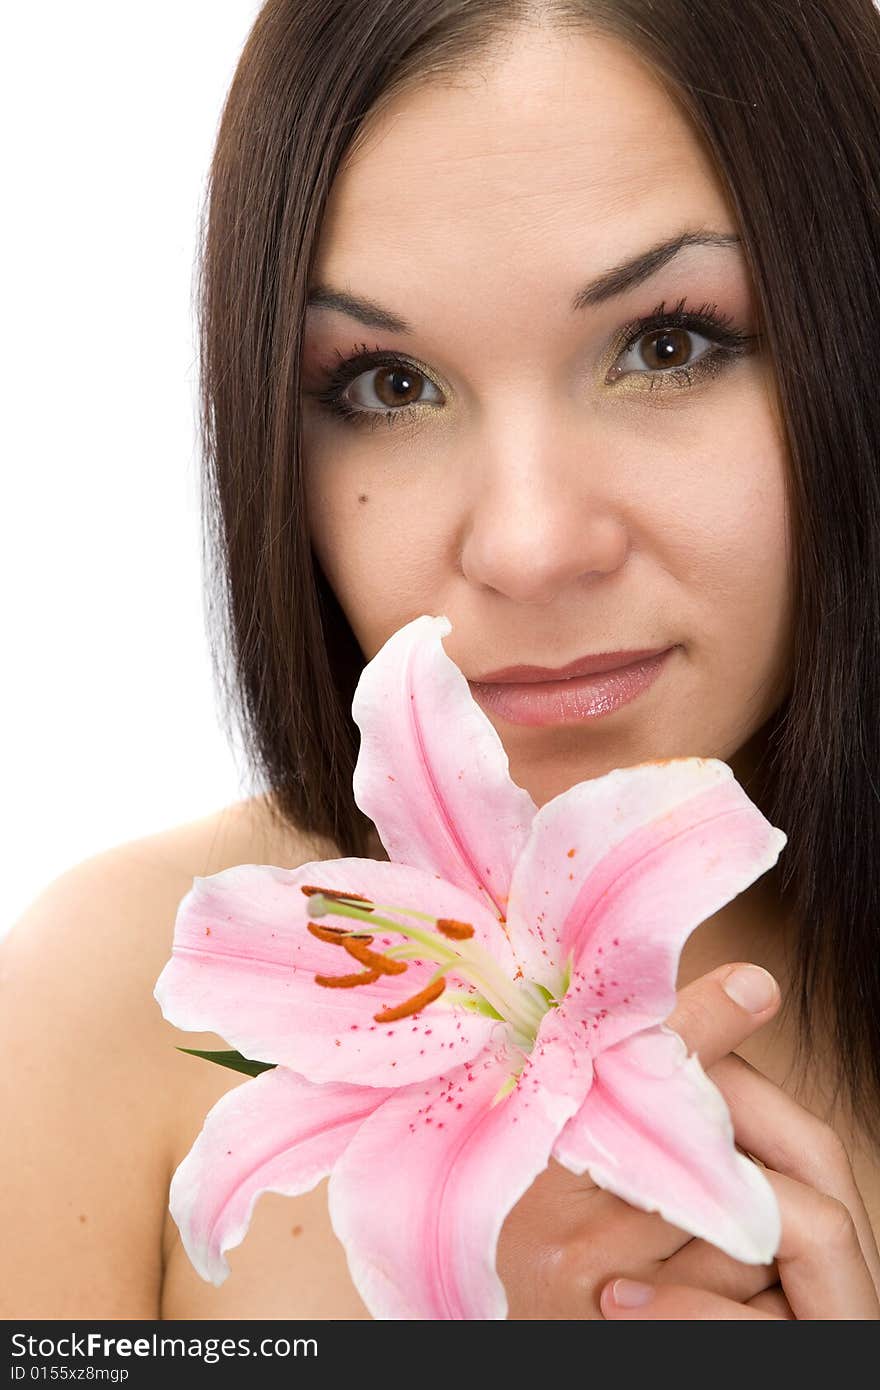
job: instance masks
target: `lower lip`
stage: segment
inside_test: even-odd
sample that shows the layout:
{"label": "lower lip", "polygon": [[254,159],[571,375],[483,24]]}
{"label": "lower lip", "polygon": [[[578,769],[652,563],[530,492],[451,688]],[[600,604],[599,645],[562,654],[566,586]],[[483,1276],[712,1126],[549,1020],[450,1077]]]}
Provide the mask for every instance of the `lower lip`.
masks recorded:
{"label": "lower lip", "polygon": [[485,712],[497,715],[514,724],[536,726],[569,724],[598,719],[633,701],[654,683],[675,647],[648,660],[604,673],[553,681],[515,684],[470,682],[472,694]]}

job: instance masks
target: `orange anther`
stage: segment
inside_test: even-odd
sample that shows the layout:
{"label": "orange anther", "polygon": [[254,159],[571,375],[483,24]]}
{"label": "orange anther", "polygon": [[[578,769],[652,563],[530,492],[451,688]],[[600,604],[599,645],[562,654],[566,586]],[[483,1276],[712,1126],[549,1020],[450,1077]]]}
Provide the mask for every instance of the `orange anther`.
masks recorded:
{"label": "orange anther", "polygon": [[437,928],[446,936],[453,939],[465,939],[474,936],[474,929],[472,925],[464,922],[457,921],[454,919],[437,919]]}
{"label": "orange anther", "polygon": [[[351,935],[346,929],[319,924],[310,920],[306,925],[310,933],[319,939],[337,945],[344,946]],[[366,935],[355,938],[367,944],[373,941],[372,935]]]}
{"label": "orange anther", "polygon": [[410,998],[399,1005],[388,1008],[374,1015],[374,1020],[381,1023],[395,1021],[418,1012],[422,1008],[436,999],[445,990],[445,979],[441,977]]}
{"label": "orange anther", "polygon": [[371,900],[357,893],[350,893],[312,885],[301,885],[301,891],[307,896],[321,894],[329,899],[338,900],[351,900],[367,904],[364,910],[372,911],[374,906]]}
{"label": "orange anther", "polygon": [[407,968],[406,963],[389,957],[383,953],[379,953],[369,950],[367,944],[363,941],[349,938],[341,942],[347,952],[365,966],[382,974],[396,975],[404,972]]}
{"label": "orange anther", "polygon": [[374,970],[368,970],[354,974],[337,976],[314,975],[315,983],[325,987],[333,987],[348,988],[372,982],[379,978],[379,972]]}

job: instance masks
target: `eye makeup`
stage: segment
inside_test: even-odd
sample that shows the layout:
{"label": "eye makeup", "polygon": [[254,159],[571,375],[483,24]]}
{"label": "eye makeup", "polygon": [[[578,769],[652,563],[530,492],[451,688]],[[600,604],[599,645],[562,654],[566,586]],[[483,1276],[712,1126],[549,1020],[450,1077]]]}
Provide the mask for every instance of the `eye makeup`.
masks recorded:
{"label": "eye makeup", "polygon": [[[684,297],[669,311],[663,301],[649,314],[623,325],[613,346],[614,364],[606,379],[610,385],[633,378],[641,379],[635,389],[661,390],[686,389],[718,376],[727,366],[755,349],[761,335],[746,333],[736,326],[732,316],[719,311],[717,303],[706,303],[694,310],[686,310]],[[336,361],[319,367],[325,385],[306,394],[344,426],[374,428],[382,422],[392,428],[438,406],[433,402],[408,403],[392,408],[370,408],[352,402],[346,393],[350,384],[361,376],[381,370],[409,381],[420,377],[440,391],[429,370],[410,356],[377,347],[371,351],[361,342],[346,356],[336,351]],[[692,334],[704,336],[713,347],[694,361],[633,371],[620,367],[620,359],[645,338],[654,353],[675,344],[675,338]]]}

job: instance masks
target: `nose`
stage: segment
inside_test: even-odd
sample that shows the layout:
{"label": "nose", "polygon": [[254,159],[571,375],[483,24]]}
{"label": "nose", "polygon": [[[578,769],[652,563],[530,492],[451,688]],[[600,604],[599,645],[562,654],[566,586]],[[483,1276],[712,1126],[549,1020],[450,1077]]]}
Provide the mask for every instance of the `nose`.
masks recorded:
{"label": "nose", "polygon": [[549,604],[577,580],[596,580],[615,571],[624,563],[630,547],[621,501],[607,484],[607,470],[590,464],[595,444],[581,436],[562,438],[558,430],[536,426],[515,431],[506,427],[492,431],[471,474],[472,485],[462,534],[460,563],[463,574],[475,586],[492,589],[519,603]]}

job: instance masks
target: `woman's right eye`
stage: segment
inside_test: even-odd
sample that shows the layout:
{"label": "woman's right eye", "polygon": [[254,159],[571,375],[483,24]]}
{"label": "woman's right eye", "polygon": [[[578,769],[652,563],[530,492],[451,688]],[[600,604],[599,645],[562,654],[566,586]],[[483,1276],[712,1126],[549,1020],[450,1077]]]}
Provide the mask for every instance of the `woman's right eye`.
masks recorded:
{"label": "woman's right eye", "polygon": [[[443,395],[424,371],[389,353],[363,351],[324,369],[328,384],[325,389],[309,393],[322,407],[348,424],[374,426],[381,421],[393,425],[417,415],[423,405],[442,403]],[[425,400],[424,387],[436,392],[437,396]]]}
{"label": "woman's right eye", "polygon": [[[420,396],[420,387],[426,385],[436,390],[433,383],[420,371],[401,362],[396,365],[374,368],[361,374],[352,380],[348,389],[348,397],[351,403],[364,409],[381,411],[390,409],[395,410],[412,405],[426,403]],[[442,395],[438,392],[439,398],[442,402]]]}

